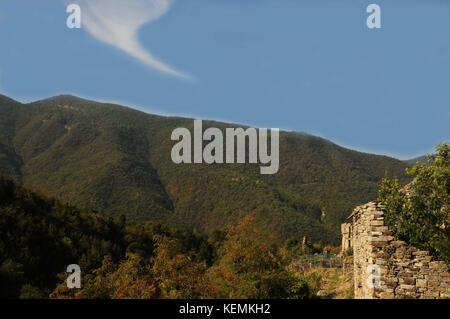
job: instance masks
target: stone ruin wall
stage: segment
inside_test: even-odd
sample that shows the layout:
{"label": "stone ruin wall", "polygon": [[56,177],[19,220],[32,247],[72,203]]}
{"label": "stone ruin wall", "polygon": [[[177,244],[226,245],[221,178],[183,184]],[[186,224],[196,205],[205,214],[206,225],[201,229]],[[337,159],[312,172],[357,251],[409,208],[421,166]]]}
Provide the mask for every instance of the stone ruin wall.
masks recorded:
{"label": "stone ruin wall", "polygon": [[371,299],[414,298],[450,298],[450,275],[448,265],[442,261],[437,261],[426,251],[422,251],[401,241],[396,240],[388,226],[384,226],[384,207],[379,203],[372,202],[356,208],[351,216],[351,223],[342,224],[342,246],[344,255],[349,249],[353,249],[353,262],[355,298]]}

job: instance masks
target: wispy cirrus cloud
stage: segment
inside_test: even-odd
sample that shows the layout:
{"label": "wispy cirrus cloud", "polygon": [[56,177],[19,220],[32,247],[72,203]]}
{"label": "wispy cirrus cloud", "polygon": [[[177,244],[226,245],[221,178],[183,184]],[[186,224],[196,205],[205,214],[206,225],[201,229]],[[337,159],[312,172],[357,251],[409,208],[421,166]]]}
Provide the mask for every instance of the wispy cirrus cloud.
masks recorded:
{"label": "wispy cirrus cloud", "polygon": [[163,62],[146,50],[142,46],[138,39],[138,32],[144,25],[155,21],[165,15],[170,9],[172,4],[172,0],[81,0],[79,2],[82,8],[82,21],[83,27],[90,35],[99,40],[123,51],[142,62],[149,67],[166,74],[185,79],[191,79],[190,76]]}

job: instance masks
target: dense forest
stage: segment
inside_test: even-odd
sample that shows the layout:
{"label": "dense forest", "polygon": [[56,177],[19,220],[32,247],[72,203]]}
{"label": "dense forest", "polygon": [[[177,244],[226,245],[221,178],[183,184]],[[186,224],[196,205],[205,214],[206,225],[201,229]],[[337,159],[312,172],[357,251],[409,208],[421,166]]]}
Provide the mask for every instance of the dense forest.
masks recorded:
{"label": "dense forest", "polygon": [[[27,188],[77,207],[100,211],[115,218],[125,215],[129,221],[164,223],[171,227],[189,229],[195,228],[208,233],[236,224],[251,212],[255,213],[254,223],[280,243],[292,237],[300,241],[305,235],[315,242],[339,244],[341,222],[349,215],[354,206],[376,198],[379,183],[385,175],[398,176],[401,182],[407,181],[404,171],[406,164],[393,158],[362,153],[346,149],[321,138],[299,133],[280,132],[280,171],[272,176],[259,175],[259,164],[239,165],[175,165],[169,156],[174,143],[170,138],[173,129],[179,127],[192,128],[193,119],[156,116],[116,105],[99,103],[70,96],[60,96],[24,105],[0,95],[0,175],[7,176]],[[235,124],[204,122],[204,127],[236,127]]]}
{"label": "dense forest", "polygon": [[[29,191],[4,178],[0,178],[0,298],[212,298],[310,298],[315,296],[319,288],[321,278],[316,275],[302,275],[288,270],[286,266],[290,260],[284,248],[280,248],[272,241],[262,238],[262,234],[254,222],[255,214],[249,214],[233,227],[217,230],[208,235],[193,231],[175,231],[162,226],[148,223],[137,224],[127,223],[124,216],[114,219],[97,212],[77,209]],[[78,264],[82,271],[82,289],[68,290],[66,282],[66,267],[70,264]]]}

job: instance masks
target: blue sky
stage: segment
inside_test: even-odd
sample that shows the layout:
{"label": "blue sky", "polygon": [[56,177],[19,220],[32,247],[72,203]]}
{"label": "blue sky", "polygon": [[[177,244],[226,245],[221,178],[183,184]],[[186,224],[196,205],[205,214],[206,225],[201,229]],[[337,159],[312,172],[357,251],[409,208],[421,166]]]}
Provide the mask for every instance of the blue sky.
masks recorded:
{"label": "blue sky", "polygon": [[[443,0],[371,0],[172,0],[131,0],[142,6],[141,10],[120,8],[121,1],[108,0],[110,7],[93,9],[87,5],[100,0],[68,1],[81,4],[84,25],[80,31],[66,28],[66,0],[0,0],[0,92],[21,101],[31,101],[55,95],[69,93],[92,99],[117,102],[152,113],[179,115],[300,131],[322,136],[340,144],[359,150],[407,158],[432,151],[437,143],[450,140],[450,2]],[[366,7],[373,1],[382,7],[382,30],[369,30],[366,25]],[[99,27],[95,17],[102,13],[113,18],[104,20]],[[142,24],[133,43],[129,35]]]}

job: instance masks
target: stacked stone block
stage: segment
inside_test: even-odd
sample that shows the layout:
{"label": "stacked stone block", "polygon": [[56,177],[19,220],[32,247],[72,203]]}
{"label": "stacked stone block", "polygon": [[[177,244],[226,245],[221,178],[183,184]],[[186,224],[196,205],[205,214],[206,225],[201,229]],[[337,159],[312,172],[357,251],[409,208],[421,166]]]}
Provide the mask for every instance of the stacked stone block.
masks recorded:
{"label": "stacked stone block", "polygon": [[[376,202],[371,202],[356,208],[351,216],[351,223],[342,225],[343,237],[343,243],[349,243],[353,250],[354,260],[354,274],[355,298],[381,299],[402,298],[450,298],[450,275],[448,265],[444,262],[434,260],[427,251],[422,251],[401,241],[396,240],[392,231],[384,223],[384,206]],[[343,247],[344,251],[350,247]]]}

